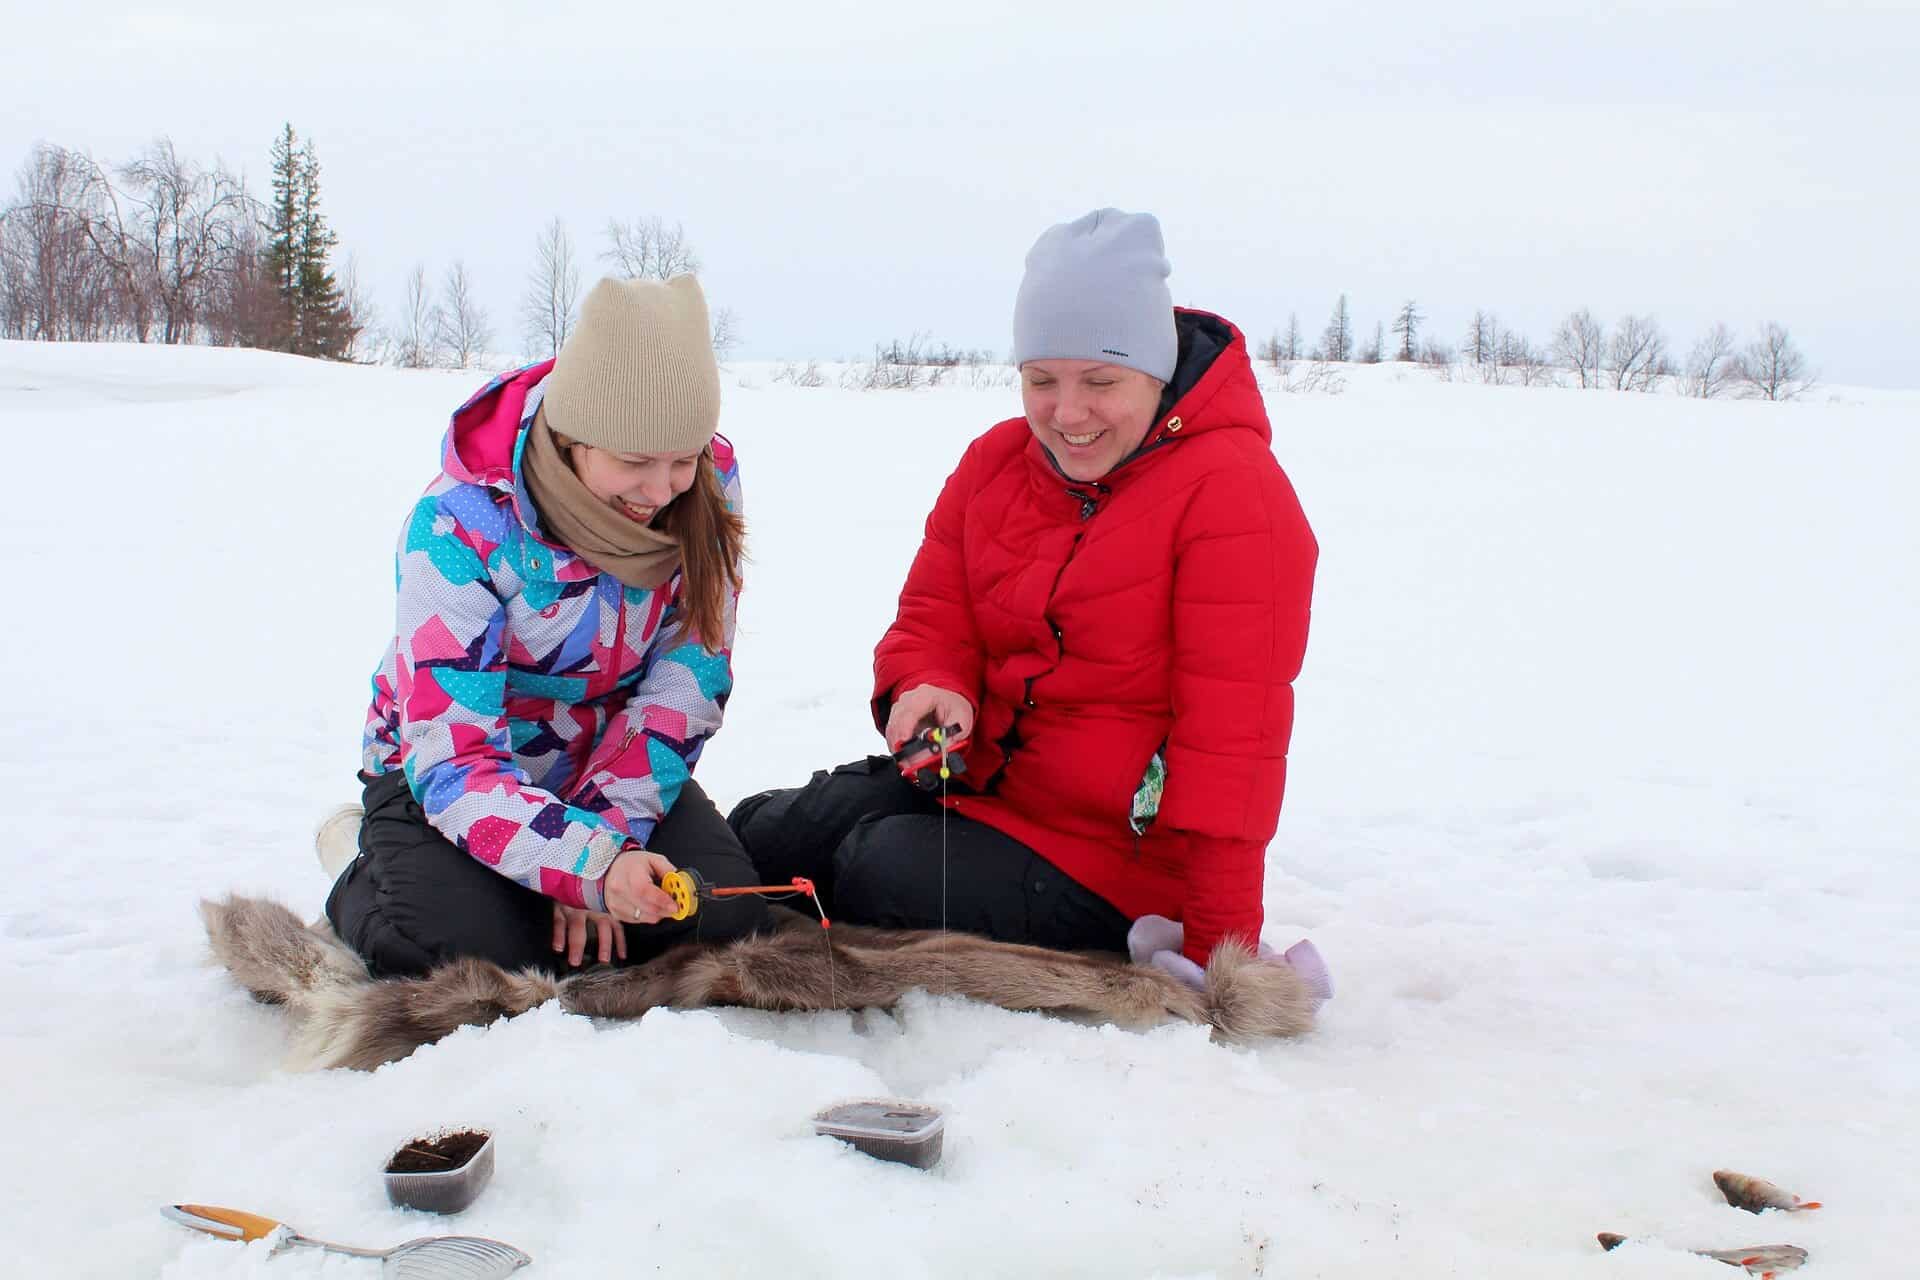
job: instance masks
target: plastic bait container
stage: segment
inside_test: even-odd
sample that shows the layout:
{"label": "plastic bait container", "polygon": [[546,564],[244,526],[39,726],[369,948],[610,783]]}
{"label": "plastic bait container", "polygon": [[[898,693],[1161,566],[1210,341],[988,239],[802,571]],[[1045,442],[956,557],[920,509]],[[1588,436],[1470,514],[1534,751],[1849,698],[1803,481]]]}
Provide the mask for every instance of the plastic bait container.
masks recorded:
{"label": "plastic bait container", "polygon": [[874,1158],[926,1169],[936,1164],[942,1155],[945,1115],[932,1105],[899,1100],[876,1099],[843,1102],[822,1110],[813,1117],[814,1133],[839,1139]]}
{"label": "plastic bait container", "polygon": [[414,1138],[397,1150],[389,1160],[383,1174],[388,1198],[396,1206],[444,1214],[458,1213],[470,1205],[490,1181],[495,1169],[495,1144],[492,1134],[483,1130],[464,1130]]}

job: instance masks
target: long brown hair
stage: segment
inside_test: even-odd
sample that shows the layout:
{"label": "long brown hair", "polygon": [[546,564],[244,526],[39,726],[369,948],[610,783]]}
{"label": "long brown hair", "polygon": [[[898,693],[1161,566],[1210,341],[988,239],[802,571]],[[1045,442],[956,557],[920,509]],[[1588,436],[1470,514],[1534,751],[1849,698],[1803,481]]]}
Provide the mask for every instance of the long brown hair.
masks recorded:
{"label": "long brown hair", "polygon": [[[682,577],[679,601],[687,633],[709,651],[717,653],[724,642],[724,622],[729,593],[738,592],[742,584],[741,565],[745,557],[745,528],[742,516],[728,508],[709,444],[698,457],[694,483],[686,492],[673,498],[656,516],[662,531],[675,537],[681,549]],[[571,467],[573,447],[590,447],[555,430],[553,437]]]}
{"label": "long brown hair", "polygon": [[689,490],[673,499],[660,514],[660,527],[679,541],[682,558],[682,581],[679,601],[689,634],[710,652],[717,652],[724,642],[724,622],[729,596],[741,589],[741,563],[744,558],[745,528],[742,516],[727,507],[710,446],[699,455],[694,483]]}

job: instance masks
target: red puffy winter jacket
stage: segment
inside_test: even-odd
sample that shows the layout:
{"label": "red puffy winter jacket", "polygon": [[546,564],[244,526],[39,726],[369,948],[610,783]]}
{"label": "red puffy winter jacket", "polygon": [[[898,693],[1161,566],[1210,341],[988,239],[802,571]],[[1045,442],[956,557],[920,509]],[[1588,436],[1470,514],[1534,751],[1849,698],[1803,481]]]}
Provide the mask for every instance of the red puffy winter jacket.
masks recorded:
{"label": "red puffy winter jacket", "polygon": [[[1166,398],[1139,451],[1096,483],[1077,483],[1061,474],[1021,417],[1002,422],[972,443],[938,498],[900,598],[897,619],[876,648],[875,714],[882,728],[895,694],[926,682],[964,694],[978,709],[964,780],[977,792],[951,795],[948,805],[1027,844],[1132,918],[1153,912],[1185,922],[1185,954],[1202,964],[1226,935],[1256,942],[1262,925],[1265,848],[1277,828],[1293,714],[1292,687],[1304,653],[1317,545],[1289,481],[1271,453],[1269,423],[1240,331],[1217,315],[1179,310],[1180,360]],[[1138,837],[1130,825],[1132,799],[1156,750],[1163,753],[1167,776],[1158,818]]]}

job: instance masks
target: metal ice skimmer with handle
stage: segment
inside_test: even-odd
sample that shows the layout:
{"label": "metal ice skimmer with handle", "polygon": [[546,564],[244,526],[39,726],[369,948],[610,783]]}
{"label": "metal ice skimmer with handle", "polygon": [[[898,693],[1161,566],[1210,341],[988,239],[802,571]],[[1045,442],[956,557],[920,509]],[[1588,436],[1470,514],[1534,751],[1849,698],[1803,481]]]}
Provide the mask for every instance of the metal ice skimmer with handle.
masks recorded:
{"label": "metal ice skimmer with handle", "polygon": [[193,1204],[179,1204],[163,1207],[162,1214],[178,1224],[224,1239],[240,1241],[261,1240],[282,1232],[274,1251],[291,1247],[311,1247],[341,1254],[380,1260],[382,1280],[501,1280],[533,1260],[525,1252],[499,1241],[476,1236],[443,1236],[416,1238],[383,1250],[357,1248],[305,1236],[276,1220],[228,1208]]}

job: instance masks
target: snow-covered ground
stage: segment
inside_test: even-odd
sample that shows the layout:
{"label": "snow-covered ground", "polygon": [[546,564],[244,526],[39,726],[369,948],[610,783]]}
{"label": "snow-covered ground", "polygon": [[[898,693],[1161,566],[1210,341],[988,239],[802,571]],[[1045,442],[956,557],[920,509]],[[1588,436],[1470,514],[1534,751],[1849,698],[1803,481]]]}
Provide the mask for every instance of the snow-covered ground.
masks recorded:
{"label": "snow-covered ground", "polygon": [[[1795,405],[1444,384],[1395,366],[1350,371],[1344,396],[1271,395],[1277,444],[1323,543],[1313,636],[1299,695],[1290,793],[1266,880],[1269,940],[1316,939],[1341,987],[1314,1035],[1253,1050],[1216,1047],[1192,1027],[1137,1034],[921,997],[888,1014],[662,1013],[604,1028],[550,1009],[444,1041],[378,1073],[283,1074],[281,1020],[207,964],[194,901],[230,890],[269,893],[308,913],[324,900],[309,831],[325,807],[350,798],[368,676],[391,626],[391,548],[404,508],[433,472],[442,423],[476,376],[335,367],[253,352],[0,344],[7,702],[0,919],[0,1219],[9,1276],[368,1277],[371,1263],[197,1239],[155,1212],[180,1199],[245,1207],[329,1238],[378,1245],[446,1229],[498,1236],[532,1252],[536,1275],[1713,1276],[1732,1274],[1677,1248],[1798,1242],[1820,1277],[1912,1274],[1912,1156],[1920,1138],[1920,502],[1920,394],[1828,388]],[[873,393],[776,385],[771,365],[731,369],[723,421],[741,449],[754,545],[729,721],[699,769],[720,804],[867,751],[867,666],[933,494],[967,439],[1016,407],[1009,389]],[[422,1129],[472,1123],[498,1133],[497,1180],[466,1215],[445,1221],[389,1209],[377,1173],[393,1146]],[[950,1114],[945,1162],[930,1174],[875,1162],[809,1132],[809,1113],[833,1099],[880,1093],[938,1101]],[[1722,1204],[1707,1175],[1724,1165],[1774,1179],[1829,1206],[1816,1214],[1752,1218]],[[1593,1241],[1602,1228],[1647,1240],[1608,1256]]]}

